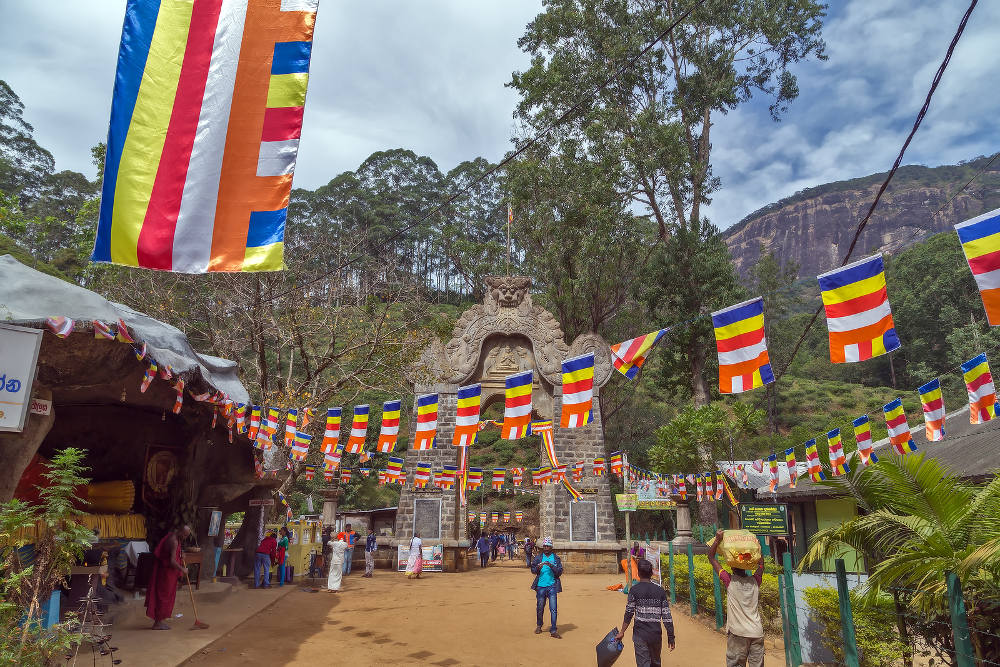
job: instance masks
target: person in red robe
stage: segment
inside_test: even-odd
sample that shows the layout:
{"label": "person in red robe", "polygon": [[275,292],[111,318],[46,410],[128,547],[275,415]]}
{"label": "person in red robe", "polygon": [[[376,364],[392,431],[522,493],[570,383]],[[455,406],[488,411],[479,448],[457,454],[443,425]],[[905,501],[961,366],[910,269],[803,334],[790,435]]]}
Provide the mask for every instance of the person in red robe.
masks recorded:
{"label": "person in red robe", "polygon": [[168,630],[171,628],[163,621],[172,615],[179,578],[186,572],[181,560],[181,544],[190,533],[190,527],[185,525],[170,532],[161,539],[154,551],[154,561],[146,596],[146,614],[154,621],[152,630]]}

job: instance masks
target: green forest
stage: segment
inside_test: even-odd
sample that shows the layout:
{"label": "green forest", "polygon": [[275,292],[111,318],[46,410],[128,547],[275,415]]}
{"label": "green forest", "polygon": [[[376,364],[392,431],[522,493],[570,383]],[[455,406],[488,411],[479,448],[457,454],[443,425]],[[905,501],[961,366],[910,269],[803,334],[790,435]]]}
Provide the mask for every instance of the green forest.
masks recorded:
{"label": "green forest", "polygon": [[[463,309],[482,300],[485,276],[507,272],[531,276],[535,301],[556,315],[568,340],[592,330],[611,343],[672,326],[634,382],[617,374],[599,396],[609,451],[626,450],[633,464],[665,473],[708,471],[711,459],[754,459],[792,446],[804,461],[803,443],[901,396],[912,426],[922,422],[915,388],[940,375],[947,405],[955,409],[966,401],[957,365],[978,353],[996,351],[1000,335],[990,330],[973,280],[954,233],[939,234],[887,258],[888,289],[902,349],[862,364],[830,364],[823,316],[805,331],[819,302],[814,279],[796,280],[798,268],[782,261],[780,251],[765,255],[745,281],[739,278],[719,230],[701,210],[723,184],[712,173],[711,118],[755,99],[767,101],[776,120],[798,93],[791,67],[799,61],[826,57],[819,33],[823,6],[810,0],[791,0],[782,13],[728,11],[704,12],[703,26],[644,53],[641,64],[600,90],[585,111],[565,117],[564,110],[607,76],[608,64],[661,32],[669,18],[656,9],[593,9],[603,20],[589,20],[576,3],[554,2],[528,26],[518,45],[532,57],[530,69],[514,73],[508,85],[518,93],[519,155],[499,169],[485,157],[472,157],[444,173],[431,158],[401,147],[380,151],[316,190],[293,190],[285,242],[285,272],[193,276],[91,264],[104,146],[94,137],[92,174],[56,170],[54,157],[37,142],[17,93],[0,80],[0,252],[175,325],[203,352],[237,360],[252,398],[263,405],[317,409],[403,398],[404,424],[413,401],[406,369],[433,339],[446,340]],[[777,383],[737,397],[719,396],[714,338],[708,312],[765,294],[765,323]],[[535,437],[509,443],[486,430],[470,455],[472,466],[538,466],[539,446]],[[370,508],[395,504],[399,492],[370,478],[350,483],[344,502],[347,507]],[[968,179],[968,168],[913,168],[899,176],[940,179],[956,190]],[[296,513],[323,478],[306,482],[297,468],[284,488]],[[531,507],[533,495],[506,498],[485,490],[471,495],[495,508]],[[535,143],[524,141],[558,118],[561,124]],[[514,210],[509,257],[506,232],[508,203]],[[874,437],[884,437],[885,425],[873,418]],[[747,49],[760,39],[774,48]]]}

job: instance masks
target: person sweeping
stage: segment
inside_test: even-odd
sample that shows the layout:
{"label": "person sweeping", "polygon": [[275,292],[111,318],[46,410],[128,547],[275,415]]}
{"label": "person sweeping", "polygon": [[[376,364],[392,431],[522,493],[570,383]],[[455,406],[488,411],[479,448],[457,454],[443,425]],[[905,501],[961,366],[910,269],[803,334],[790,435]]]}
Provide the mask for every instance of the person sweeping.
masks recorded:
{"label": "person sweeping", "polygon": [[184,525],[171,531],[161,539],[154,551],[154,559],[146,596],[146,613],[153,621],[152,630],[170,630],[164,620],[171,616],[175,602],[179,577],[186,575],[186,571],[181,558],[181,544],[191,531],[189,526]]}

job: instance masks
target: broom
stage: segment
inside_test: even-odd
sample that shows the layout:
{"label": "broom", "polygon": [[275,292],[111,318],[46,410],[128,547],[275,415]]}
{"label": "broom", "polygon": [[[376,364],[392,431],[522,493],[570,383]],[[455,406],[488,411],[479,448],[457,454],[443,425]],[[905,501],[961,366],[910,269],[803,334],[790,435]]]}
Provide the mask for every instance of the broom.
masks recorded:
{"label": "broom", "polygon": [[198,619],[198,615],[193,594],[193,589],[189,577],[188,571],[185,562],[185,570],[184,568],[185,577],[192,605],[194,617],[194,625],[189,629],[193,630],[208,629],[209,625],[206,623],[202,622]]}

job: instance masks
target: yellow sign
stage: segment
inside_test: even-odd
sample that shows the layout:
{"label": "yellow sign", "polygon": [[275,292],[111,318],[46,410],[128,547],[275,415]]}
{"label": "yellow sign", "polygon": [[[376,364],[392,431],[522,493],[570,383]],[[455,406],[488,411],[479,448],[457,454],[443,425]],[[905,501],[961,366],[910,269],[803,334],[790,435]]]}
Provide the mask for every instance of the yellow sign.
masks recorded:
{"label": "yellow sign", "polygon": [[634,494],[616,494],[615,496],[616,502],[620,511],[635,511],[637,508],[637,496]]}

